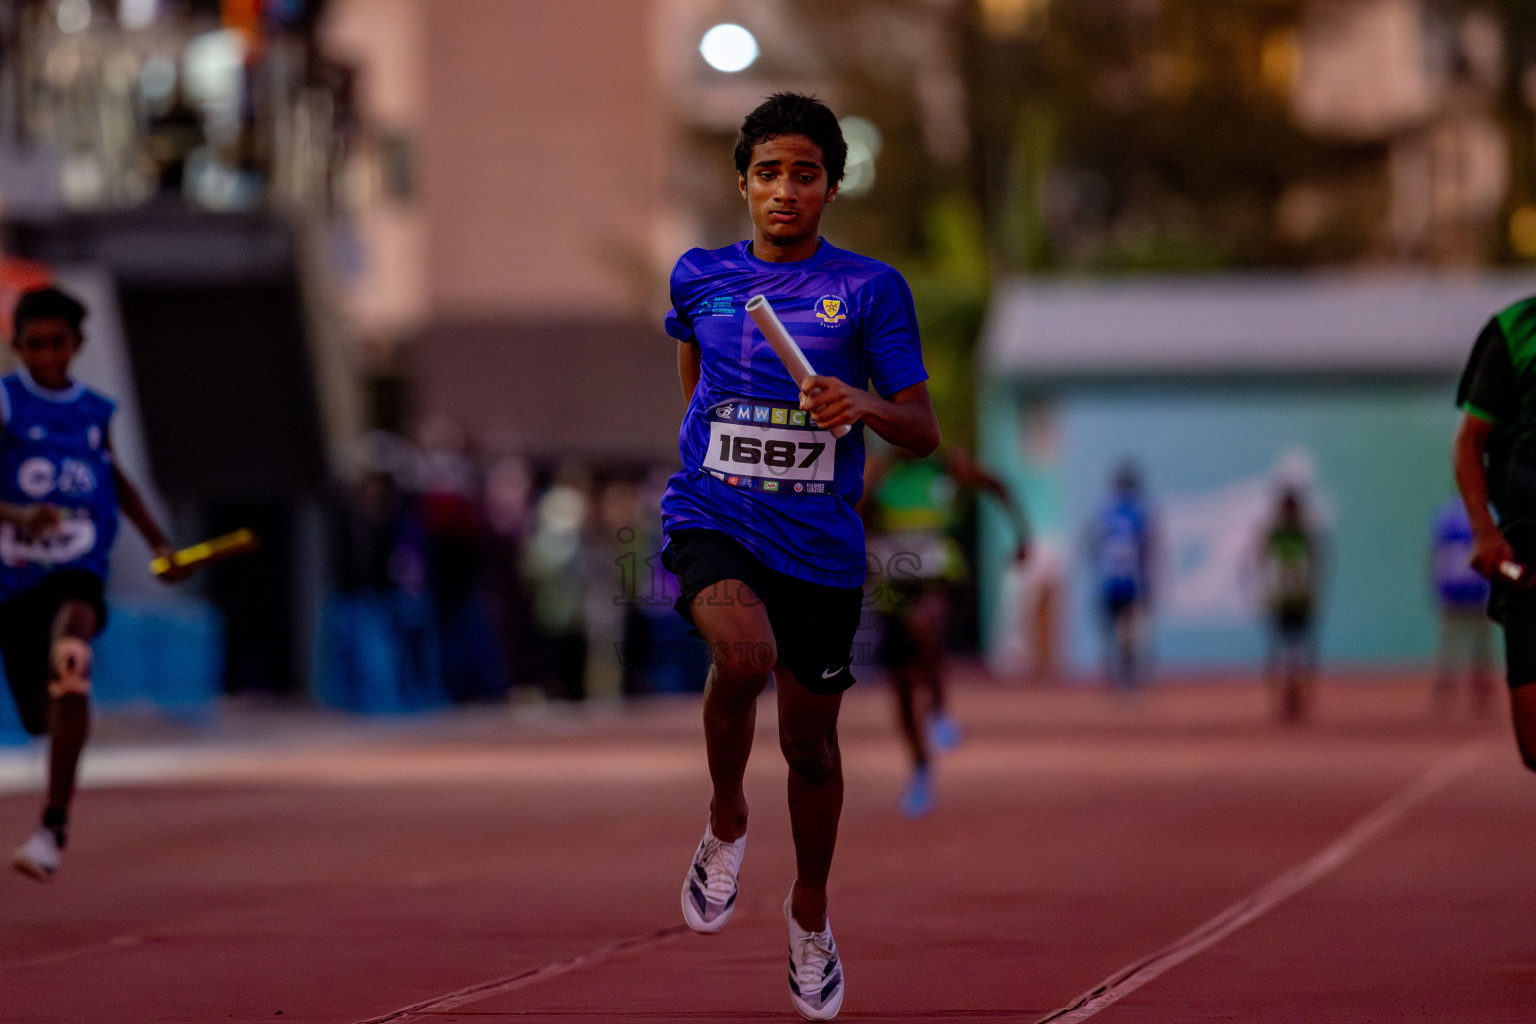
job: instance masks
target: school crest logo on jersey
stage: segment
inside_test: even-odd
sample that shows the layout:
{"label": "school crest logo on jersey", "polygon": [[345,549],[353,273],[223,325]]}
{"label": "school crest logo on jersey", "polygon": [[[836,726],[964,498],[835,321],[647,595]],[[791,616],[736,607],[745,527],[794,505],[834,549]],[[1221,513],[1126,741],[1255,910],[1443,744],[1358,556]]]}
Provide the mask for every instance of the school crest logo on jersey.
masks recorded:
{"label": "school crest logo on jersey", "polygon": [[818,299],[814,308],[816,317],[826,326],[836,326],[846,320],[848,315],[844,312],[845,302],[840,297],[832,296],[823,296]]}

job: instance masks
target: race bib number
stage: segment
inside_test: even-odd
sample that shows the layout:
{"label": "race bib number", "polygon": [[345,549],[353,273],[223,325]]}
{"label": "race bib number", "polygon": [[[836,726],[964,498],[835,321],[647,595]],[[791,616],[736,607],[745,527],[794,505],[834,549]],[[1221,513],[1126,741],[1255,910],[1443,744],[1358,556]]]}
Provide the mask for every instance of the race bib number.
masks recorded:
{"label": "race bib number", "polygon": [[20,531],[11,523],[0,524],[0,561],[10,567],[19,568],[34,564],[49,566],[66,564],[84,557],[95,549],[97,538],[96,524],[87,514],[78,514],[63,521],[57,529],[44,537],[33,537]]}
{"label": "race bib number", "polygon": [[702,467],[728,485],[771,493],[827,493],[835,481],[836,441],[831,432],[817,428],[806,413],[794,407],[728,401],[713,408],[710,414],[710,436]]}

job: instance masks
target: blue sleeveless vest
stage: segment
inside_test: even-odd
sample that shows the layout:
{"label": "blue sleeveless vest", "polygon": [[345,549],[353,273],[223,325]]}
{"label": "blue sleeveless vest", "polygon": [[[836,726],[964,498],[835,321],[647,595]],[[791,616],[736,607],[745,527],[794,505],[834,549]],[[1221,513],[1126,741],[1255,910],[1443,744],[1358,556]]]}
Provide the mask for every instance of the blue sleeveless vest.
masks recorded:
{"label": "blue sleeveless vest", "polygon": [[82,569],[105,579],[109,554],[119,523],[111,454],[107,449],[109,427],[115,403],[78,383],[58,392],[39,386],[24,369],[0,379],[0,414],[4,420],[0,436],[0,500],[22,505],[48,502],[64,511],[65,521],[59,530],[43,538],[30,537],[9,523],[0,523],[0,600],[35,587],[50,572],[59,569]]}

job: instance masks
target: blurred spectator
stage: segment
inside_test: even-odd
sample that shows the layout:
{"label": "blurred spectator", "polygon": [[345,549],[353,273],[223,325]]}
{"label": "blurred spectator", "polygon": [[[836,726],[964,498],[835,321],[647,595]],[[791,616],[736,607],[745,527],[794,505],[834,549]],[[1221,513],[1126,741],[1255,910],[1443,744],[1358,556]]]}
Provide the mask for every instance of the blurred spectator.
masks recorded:
{"label": "blurred spectator", "polygon": [[584,673],[586,654],[584,610],[583,536],[589,513],[589,486],[583,474],[568,466],[556,474],[556,481],[535,504],[533,531],[526,548],[523,573],[532,590],[533,617],[538,637],[537,677],[555,696],[576,701],[585,695]]}
{"label": "blurred spectator", "polygon": [[187,102],[184,90],[178,80],[168,107],[150,117],[143,148],[154,167],[158,194],[179,200],[183,196],[188,159],[206,143],[201,114]]}
{"label": "blurred spectator", "polygon": [[1459,498],[1450,498],[1439,508],[1433,527],[1430,571],[1441,622],[1432,696],[1436,713],[1443,716],[1450,713],[1461,679],[1465,675],[1472,708],[1477,718],[1487,717],[1494,697],[1493,628],[1486,611],[1491,585],[1472,566],[1473,530],[1464,505]]}
{"label": "blurred spectator", "polygon": [[501,652],[484,599],[482,568],[486,546],[480,504],[478,469],[469,452],[466,435],[458,425],[445,418],[433,418],[423,427],[420,465],[421,513],[426,539],[428,572],[436,611],[444,683],[449,697],[455,701],[496,699],[505,695],[509,686]]}
{"label": "blurred spectator", "polygon": [[675,613],[674,606],[681,593],[676,577],[661,564],[660,502],[671,473],[667,468],[654,467],[639,487],[638,512],[632,537],[619,555],[620,584],[628,604],[624,646],[625,692],[630,694],[702,692],[708,674],[709,652],[684,619]]}
{"label": "blurred spectator", "polygon": [[322,699],[333,705],[366,712],[408,711],[440,703],[443,697],[438,631],[430,587],[427,536],[407,482],[415,478],[415,452],[400,438],[379,431],[367,439],[363,473],[348,503],[343,536],[336,547],[341,554],[338,592],[328,598],[322,615],[317,653],[316,689]]}
{"label": "blurred spectator", "polygon": [[533,476],[525,460],[515,455],[504,455],[492,461],[485,475],[484,504],[486,528],[483,572],[489,612],[499,634],[509,687],[526,686],[535,680],[535,629],[529,592],[521,568],[531,520],[534,486]]}
{"label": "blurred spectator", "polygon": [[636,527],[641,517],[640,490],[633,481],[619,479],[607,482],[598,489],[593,517],[585,534],[582,559],[584,594],[583,609],[586,643],[585,688],[588,697],[618,697],[624,692],[624,664],[621,657],[626,639],[632,634],[628,619],[635,611],[633,601],[626,600],[622,590],[620,561],[626,553],[638,557]]}
{"label": "blurred spectator", "polygon": [[1138,471],[1133,464],[1125,463],[1116,472],[1110,493],[1090,527],[1088,547],[1104,616],[1106,643],[1106,680],[1111,689],[1124,693],[1134,692],[1145,682],[1150,662],[1147,639],[1152,596],[1151,571],[1155,555],[1155,532]]}
{"label": "blurred spectator", "polygon": [[1321,579],[1321,542],[1304,508],[1301,493],[1292,487],[1281,492],[1274,520],[1262,540],[1260,555],[1265,604],[1271,629],[1267,672],[1278,693],[1277,710],[1282,720],[1295,722],[1305,719],[1310,709],[1317,668],[1315,619]]}

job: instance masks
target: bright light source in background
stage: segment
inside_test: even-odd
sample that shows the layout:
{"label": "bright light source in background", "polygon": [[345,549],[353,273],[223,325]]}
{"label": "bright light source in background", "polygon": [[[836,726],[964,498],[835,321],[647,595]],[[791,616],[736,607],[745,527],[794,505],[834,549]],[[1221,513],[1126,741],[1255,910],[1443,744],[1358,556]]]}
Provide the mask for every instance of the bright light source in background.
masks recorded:
{"label": "bright light source in background", "polygon": [[847,196],[858,196],[869,192],[875,184],[875,165],[883,144],[881,132],[875,122],[855,114],[839,121],[848,149],[848,153],[844,179],[839,189],[840,194]]}
{"label": "bright light source in background", "polygon": [[1511,217],[1509,225],[1509,237],[1511,245],[1517,255],[1525,259],[1536,259],[1536,207],[1526,205],[1516,209]]}
{"label": "bright light source in background", "polygon": [[90,0],[63,0],[59,3],[56,13],[56,19],[59,30],[66,34],[76,34],[82,32],[89,27],[92,16]]}
{"label": "bright light source in background", "polygon": [[119,0],[118,9],[118,20],[125,29],[134,30],[146,28],[153,23],[157,10],[157,0]]}
{"label": "bright light source in background", "polygon": [[755,37],[744,27],[734,24],[721,24],[713,27],[704,34],[699,47],[700,53],[711,67],[723,72],[734,73],[747,69],[757,58],[760,51]]}

